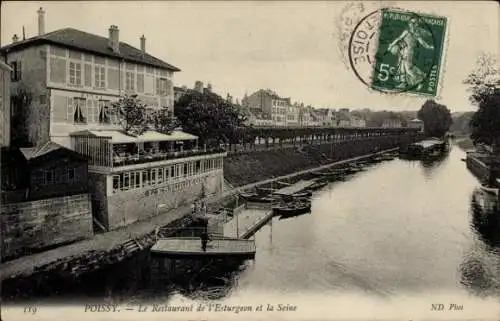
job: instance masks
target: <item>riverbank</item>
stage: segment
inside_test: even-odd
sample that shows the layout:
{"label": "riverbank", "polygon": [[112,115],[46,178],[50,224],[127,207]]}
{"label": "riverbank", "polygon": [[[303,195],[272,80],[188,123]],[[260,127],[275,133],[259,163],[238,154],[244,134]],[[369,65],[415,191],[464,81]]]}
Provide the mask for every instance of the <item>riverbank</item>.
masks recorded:
{"label": "riverbank", "polygon": [[[2,281],[14,282],[19,279],[39,276],[41,280],[46,279],[49,273],[61,278],[68,277],[73,277],[96,270],[106,265],[117,263],[154,244],[155,240],[154,230],[159,226],[178,227],[189,225],[190,207],[186,206],[161,214],[146,221],[137,222],[122,229],[96,235],[94,238],[58,248],[45,252],[23,257],[3,263],[0,267],[0,277]],[[205,200],[212,206],[236,194],[251,188],[271,183],[278,180],[297,178],[310,173],[369,157],[385,151],[380,151],[327,164],[248,184],[232,189],[216,197],[210,197]],[[397,150],[397,148],[391,148],[390,150]]]}
{"label": "riverbank", "polygon": [[355,157],[361,155],[368,155],[382,150],[386,150],[411,143],[409,140],[399,137],[380,136],[365,138],[362,140],[351,140],[316,144],[312,145],[308,144],[292,146],[275,150],[263,151],[258,151],[228,155],[224,162],[224,177],[231,186],[236,187],[266,180],[273,177],[284,176],[288,174],[312,169]]}

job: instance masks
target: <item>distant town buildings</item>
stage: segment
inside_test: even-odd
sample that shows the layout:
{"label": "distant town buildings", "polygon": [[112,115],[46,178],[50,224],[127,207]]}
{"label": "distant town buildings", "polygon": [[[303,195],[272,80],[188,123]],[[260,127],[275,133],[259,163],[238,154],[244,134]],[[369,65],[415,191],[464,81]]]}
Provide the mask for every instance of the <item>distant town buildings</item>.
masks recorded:
{"label": "distant town buildings", "polygon": [[416,118],[408,122],[408,127],[413,128],[419,128],[422,132],[424,128],[424,122],[421,120]]}
{"label": "distant town buildings", "polygon": [[401,120],[393,118],[388,118],[390,119],[384,119],[381,127],[384,128],[397,128],[402,127],[402,123]]}
{"label": "distant town buildings", "polygon": [[329,127],[366,127],[366,120],[360,117],[351,114],[349,108],[341,108],[337,110],[330,108],[315,108],[309,105],[305,106],[304,103],[291,102],[291,98],[284,98],[280,96],[275,92],[269,89],[261,89],[249,95],[245,94],[242,103],[243,108],[248,111],[249,124],[254,126],[303,127],[328,126]]}

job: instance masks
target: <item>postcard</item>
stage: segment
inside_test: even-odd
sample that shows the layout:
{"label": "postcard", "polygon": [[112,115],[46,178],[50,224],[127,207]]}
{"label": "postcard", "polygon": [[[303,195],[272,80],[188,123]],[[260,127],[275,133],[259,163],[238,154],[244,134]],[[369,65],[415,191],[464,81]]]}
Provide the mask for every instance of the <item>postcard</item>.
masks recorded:
{"label": "postcard", "polygon": [[0,217],[0,321],[63,320],[187,320],[192,321],[249,320],[500,320],[500,10],[494,1],[6,1],[1,3],[0,73],[1,212]]}

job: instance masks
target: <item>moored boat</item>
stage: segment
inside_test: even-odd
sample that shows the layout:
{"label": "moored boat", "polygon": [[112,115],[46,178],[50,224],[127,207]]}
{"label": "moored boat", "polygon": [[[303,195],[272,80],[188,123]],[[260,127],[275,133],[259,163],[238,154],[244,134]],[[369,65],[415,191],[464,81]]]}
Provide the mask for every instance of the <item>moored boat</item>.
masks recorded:
{"label": "moored boat", "polygon": [[498,196],[499,190],[498,188],[490,187],[489,187],[485,185],[481,185],[480,189],[484,192],[493,195]]}
{"label": "moored boat", "polygon": [[272,203],[277,201],[277,198],[269,196],[262,196],[256,193],[240,193],[240,197],[244,200],[248,202],[265,203]]}
{"label": "moored boat", "polygon": [[272,207],[274,213],[281,216],[282,217],[288,217],[303,214],[311,211],[311,202],[307,200],[303,200],[298,200],[288,203],[283,203],[279,205],[275,206]]}
{"label": "moored boat", "polygon": [[312,196],[312,193],[313,192],[305,190],[307,191],[300,192],[293,194],[292,193],[292,197],[304,198]]}
{"label": "moored boat", "polygon": [[379,160],[384,161],[389,161],[394,159],[396,157],[389,155],[381,155],[377,157]]}
{"label": "moored boat", "polygon": [[328,172],[312,172],[311,174],[316,177],[328,177],[336,175],[334,174],[336,173]]}
{"label": "moored boat", "polygon": [[308,189],[311,190],[316,190],[320,189],[324,187],[329,183],[327,182],[315,182],[315,183],[309,186]]}

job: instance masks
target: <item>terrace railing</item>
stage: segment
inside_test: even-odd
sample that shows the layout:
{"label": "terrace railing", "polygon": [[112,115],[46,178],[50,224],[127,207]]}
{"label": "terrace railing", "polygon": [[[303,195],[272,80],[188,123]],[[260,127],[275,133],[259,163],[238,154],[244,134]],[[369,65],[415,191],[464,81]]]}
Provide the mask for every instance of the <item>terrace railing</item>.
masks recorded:
{"label": "terrace railing", "polygon": [[191,150],[172,152],[160,153],[141,155],[136,154],[123,157],[124,156],[113,156],[113,167],[117,167],[158,161],[181,158],[213,154],[226,152],[224,148],[212,148],[210,149],[201,149]]}

